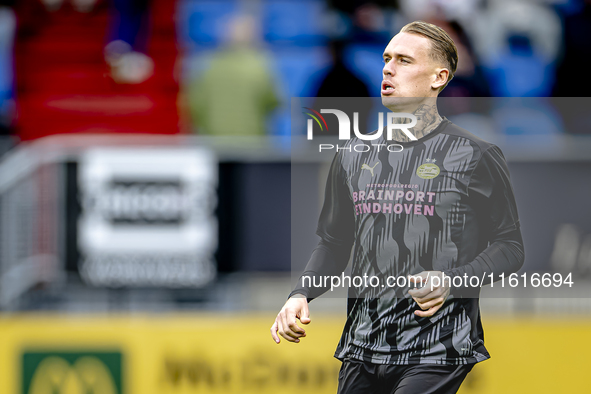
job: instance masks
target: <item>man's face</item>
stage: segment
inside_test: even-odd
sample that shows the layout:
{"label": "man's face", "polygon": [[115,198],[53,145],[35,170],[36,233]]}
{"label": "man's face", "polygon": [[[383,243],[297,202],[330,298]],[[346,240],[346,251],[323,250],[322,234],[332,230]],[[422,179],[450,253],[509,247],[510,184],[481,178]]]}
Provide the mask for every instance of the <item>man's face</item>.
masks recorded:
{"label": "man's face", "polygon": [[430,56],[431,44],[428,38],[417,34],[407,33],[400,33],[393,37],[385,49],[383,55],[385,64],[383,68],[383,77],[381,95],[383,105],[393,111],[404,112],[412,112],[426,97],[436,97],[439,92],[440,82],[438,78],[439,71],[444,68]]}

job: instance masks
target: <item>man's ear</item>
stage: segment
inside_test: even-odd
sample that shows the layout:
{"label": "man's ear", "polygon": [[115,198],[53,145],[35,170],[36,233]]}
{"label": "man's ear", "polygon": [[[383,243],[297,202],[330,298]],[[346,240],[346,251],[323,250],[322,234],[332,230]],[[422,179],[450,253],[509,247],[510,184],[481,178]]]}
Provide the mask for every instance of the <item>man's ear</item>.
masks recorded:
{"label": "man's ear", "polygon": [[431,85],[432,88],[438,90],[442,88],[447,82],[450,74],[448,69],[446,68],[439,68],[437,69],[436,70],[435,79]]}

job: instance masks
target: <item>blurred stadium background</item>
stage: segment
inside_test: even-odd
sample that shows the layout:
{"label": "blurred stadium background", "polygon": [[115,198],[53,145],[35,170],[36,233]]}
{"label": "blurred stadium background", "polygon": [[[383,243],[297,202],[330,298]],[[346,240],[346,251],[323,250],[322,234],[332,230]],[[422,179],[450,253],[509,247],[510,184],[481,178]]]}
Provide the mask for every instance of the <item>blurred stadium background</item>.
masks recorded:
{"label": "blurred stadium background", "polygon": [[[290,101],[292,97],[379,97],[382,51],[389,39],[408,21],[423,19],[443,26],[457,41],[461,57],[457,76],[443,93],[455,103],[442,114],[501,146],[509,161],[526,243],[525,273],[572,272],[578,288],[562,289],[553,298],[532,289],[498,291],[481,300],[487,345],[494,358],[474,368],[461,393],[531,393],[586,392],[591,314],[587,282],[591,275],[591,136],[588,66],[591,55],[591,2],[582,0],[267,0],[127,0],[0,0],[0,393],[119,394],[335,392],[339,363],[331,358],[344,321],[345,301],[339,297],[314,300],[308,338],[298,345],[273,343],[268,330],[290,290],[292,261],[302,265],[315,244],[314,225],[320,209],[327,163],[290,154]],[[291,199],[304,185],[311,191],[302,198]]]}

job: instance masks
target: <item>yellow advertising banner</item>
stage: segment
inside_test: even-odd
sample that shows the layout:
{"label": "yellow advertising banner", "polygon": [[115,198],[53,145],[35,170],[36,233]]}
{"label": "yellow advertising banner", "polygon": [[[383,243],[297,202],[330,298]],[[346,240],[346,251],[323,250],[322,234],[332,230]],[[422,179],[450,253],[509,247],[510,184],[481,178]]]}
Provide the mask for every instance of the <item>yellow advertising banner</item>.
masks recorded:
{"label": "yellow advertising banner", "polygon": [[[340,362],[332,357],[342,328],[343,319],[338,317],[315,316],[307,328],[308,336],[299,344],[287,343],[275,344],[268,333],[275,315],[253,314],[216,314],[111,316],[16,315],[0,317],[0,394],[124,394],[265,393],[335,393]],[[591,330],[591,319],[575,319],[571,316],[558,320],[535,318],[489,318],[484,322],[487,346],[493,358],[477,365],[469,375],[460,392],[464,394],[587,392],[588,384],[586,380],[591,343],[585,340]]]}

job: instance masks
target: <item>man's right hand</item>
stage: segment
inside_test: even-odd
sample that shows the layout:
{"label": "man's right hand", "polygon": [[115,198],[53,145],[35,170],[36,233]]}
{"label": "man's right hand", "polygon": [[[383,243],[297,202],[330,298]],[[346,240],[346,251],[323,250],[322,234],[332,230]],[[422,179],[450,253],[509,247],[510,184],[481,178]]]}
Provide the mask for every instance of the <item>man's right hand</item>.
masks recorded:
{"label": "man's right hand", "polygon": [[280,341],[278,334],[282,337],[291,342],[299,343],[301,338],[306,336],[305,330],[296,324],[296,319],[299,319],[302,324],[309,324],[311,320],[309,314],[308,303],[306,297],[297,294],[290,298],[289,298],[277,316],[274,323],[271,328],[271,334],[275,342],[279,345]]}

